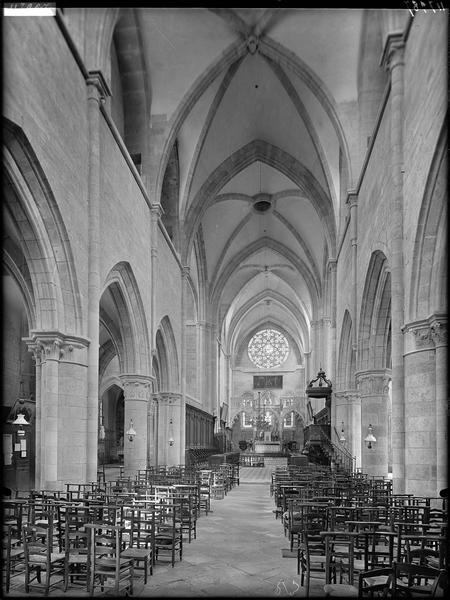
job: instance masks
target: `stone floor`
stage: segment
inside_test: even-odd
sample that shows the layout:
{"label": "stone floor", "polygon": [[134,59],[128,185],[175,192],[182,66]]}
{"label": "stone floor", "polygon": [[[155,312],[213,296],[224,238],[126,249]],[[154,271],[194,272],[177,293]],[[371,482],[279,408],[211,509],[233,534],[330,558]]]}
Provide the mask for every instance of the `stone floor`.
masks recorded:
{"label": "stone floor", "polygon": [[[161,561],[154,566],[154,573],[144,587],[142,578],[136,580],[134,595],[142,597],[263,597],[285,597],[290,596],[305,597],[305,589],[300,586],[300,578],[296,572],[296,557],[283,557],[289,547],[288,539],[284,537],[280,519],[275,520],[273,499],[270,495],[270,468],[247,467],[241,469],[240,485],[235,487],[221,500],[212,500],[212,511],[207,515],[202,514],[197,523],[197,538],[190,543],[185,542],[183,550],[183,560],[176,563],[174,568]],[[79,589],[70,588],[65,594],[59,584],[49,595],[59,597],[68,596],[77,597],[88,596]],[[22,582],[17,577],[12,583],[9,596],[25,596]],[[311,580],[310,596],[323,597],[323,582]]]}

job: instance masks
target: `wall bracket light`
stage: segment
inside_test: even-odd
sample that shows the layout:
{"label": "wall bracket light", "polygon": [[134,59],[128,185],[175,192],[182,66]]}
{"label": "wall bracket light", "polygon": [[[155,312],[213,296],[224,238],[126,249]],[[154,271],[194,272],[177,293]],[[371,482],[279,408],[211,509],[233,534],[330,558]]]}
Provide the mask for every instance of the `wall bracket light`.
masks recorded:
{"label": "wall bracket light", "polygon": [[342,420],[342,426],[341,433],[338,441],[342,443],[346,441],[346,439],[344,433],[344,423]]}
{"label": "wall bracket light", "polygon": [[375,444],[377,440],[373,434],[373,428],[371,424],[369,424],[368,429],[368,434],[364,439],[368,449],[371,449],[374,442]]}
{"label": "wall bracket light", "polygon": [[130,442],[132,442],[134,438],[137,434],[134,428],[133,427],[133,422],[131,418],[130,420],[130,426],[128,430],[126,431],[126,435],[127,435]]}

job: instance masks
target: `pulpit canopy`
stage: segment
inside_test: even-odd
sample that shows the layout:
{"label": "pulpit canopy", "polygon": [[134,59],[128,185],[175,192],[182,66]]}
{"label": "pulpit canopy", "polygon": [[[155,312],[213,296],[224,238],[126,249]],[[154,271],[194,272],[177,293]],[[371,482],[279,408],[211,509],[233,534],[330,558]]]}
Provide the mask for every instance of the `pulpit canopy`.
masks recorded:
{"label": "pulpit canopy", "polygon": [[314,398],[330,398],[332,391],[332,382],[326,378],[325,372],[320,368],[320,369],[316,378],[310,381],[306,389],[306,396]]}

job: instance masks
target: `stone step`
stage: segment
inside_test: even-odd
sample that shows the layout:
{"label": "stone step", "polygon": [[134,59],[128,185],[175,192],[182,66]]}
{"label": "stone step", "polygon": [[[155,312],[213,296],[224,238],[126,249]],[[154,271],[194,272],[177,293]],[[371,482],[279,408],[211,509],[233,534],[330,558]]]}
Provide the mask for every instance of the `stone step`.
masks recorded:
{"label": "stone step", "polygon": [[264,466],[267,467],[282,467],[287,466],[287,457],[264,457]]}

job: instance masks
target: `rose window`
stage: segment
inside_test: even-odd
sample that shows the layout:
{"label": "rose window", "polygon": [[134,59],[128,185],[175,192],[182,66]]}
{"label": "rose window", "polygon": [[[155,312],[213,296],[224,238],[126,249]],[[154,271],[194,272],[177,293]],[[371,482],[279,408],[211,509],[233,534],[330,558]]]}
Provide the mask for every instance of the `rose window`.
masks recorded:
{"label": "rose window", "polygon": [[264,329],[255,334],[251,339],[248,345],[248,354],[251,361],[258,367],[262,369],[268,369],[276,367],[282,364],[286,359],[289,353],[289,345],[285,336],[276,330],[270,329]]}

